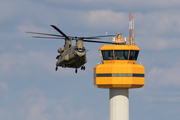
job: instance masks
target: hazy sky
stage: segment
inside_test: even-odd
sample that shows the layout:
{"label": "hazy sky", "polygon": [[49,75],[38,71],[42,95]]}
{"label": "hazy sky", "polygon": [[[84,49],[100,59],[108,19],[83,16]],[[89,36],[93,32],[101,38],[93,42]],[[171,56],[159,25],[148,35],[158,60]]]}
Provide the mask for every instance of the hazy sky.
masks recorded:
{"label": "hazy sky", "polygon": [[[93,69],[97,64],[101,62],[98,51],[102,44],[88,43],[83,44],[89,50],[87,54],[88,61],[85,72],[80,70],[75,74],[74,69],[68,69],[60,68],[56,73],[55,68],[57,49],[64,45],[64,40],[45,40],[32,38],[30,34],[25,33],[25,31],[31,31],[58,34],[50,25],[53,24],[60,28],[65,34],[75,36],[88,36],[109,34],[122,33],[122,37],[128,37],[129,22],[128,21],[129,13],[133,11],[135,19],[135,44],[141,49],[138,60],[145,68],[145,85],[143,88],[130,90],[130,120],[179,120],[180,114],[180,52],[180,1],[176,0],[151,0],[147,1],[137,0],[136,1],[130,0],[60,0],[35,0],[0,0],[0,91],[0,120],[109,120],[109,93],[108,89],[102,89],[96,88],[93,84]],[[105,37],[105,41],[110,40]]]}

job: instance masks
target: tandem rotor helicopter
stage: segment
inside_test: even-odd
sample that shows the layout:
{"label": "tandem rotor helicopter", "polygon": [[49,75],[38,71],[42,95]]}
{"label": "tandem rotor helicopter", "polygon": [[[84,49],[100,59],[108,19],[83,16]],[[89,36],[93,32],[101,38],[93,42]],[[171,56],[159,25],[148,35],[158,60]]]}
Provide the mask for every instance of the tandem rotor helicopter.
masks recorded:
{"label": "tandem rotor helicopter", "polygon": [[[65,44],[64,47],[60,47],[58,50],[59,55],[55,58],[58,60],[56,63],[55,71],[59,70],[58,69],[58,67],[67,68],[65,67],[71,68],[75,68],[75,73],[77,73],[77,69],[81,67],[81,70],[85,70],[85,66],[84,65],[87,61],[86,53],[87,51],[85,47],[83,46],[83,42],[91,42],[98,43],[115,44],[124,44],[122,43],[111,42],[101,41],[94,41],[89,39],[100,39],[102,37],[108,37],[117,36],[115,35],[106,35],[100,36],[84,37],[80,37],[68,36],[65,34],[58,28],[54,25],[51,25],[51,27],[52,27],[60,33],[62,35],[51,34],[35,32],[25,32],[27,33],[43,35],[51,36],[52,37],[35,36],[31,36],[35,38],[40,38],[57,39],[63,39],[65,40]],[[72,46],[71,42],[72,40],[76,40],[76,45]],[[119,33],[118,36],[121,37]]]}

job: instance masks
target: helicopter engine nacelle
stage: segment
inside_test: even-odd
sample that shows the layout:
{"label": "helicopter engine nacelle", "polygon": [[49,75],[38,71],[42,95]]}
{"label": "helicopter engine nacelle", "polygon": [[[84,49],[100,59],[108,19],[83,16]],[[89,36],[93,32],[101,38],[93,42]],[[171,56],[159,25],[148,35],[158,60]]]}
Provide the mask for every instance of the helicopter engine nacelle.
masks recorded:
{"label": "helicopter engine nacelle", "polygon": [[64,52],[64,47],[60,47],[58,50],[58,53],[60,53]]}

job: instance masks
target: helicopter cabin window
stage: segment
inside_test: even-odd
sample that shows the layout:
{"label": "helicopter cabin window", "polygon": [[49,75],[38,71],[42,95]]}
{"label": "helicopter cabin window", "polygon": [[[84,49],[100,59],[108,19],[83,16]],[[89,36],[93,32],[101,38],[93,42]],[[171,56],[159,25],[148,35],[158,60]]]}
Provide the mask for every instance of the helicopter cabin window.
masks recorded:
{"label": "helicopter cabin window", "polygon": [[114,51],[115,55],[115,60],[128,60],[128,55],[129,51],[127,50],[116,50]]}
{"label": "helicopter cabin window", "polygon": [[103,61],[104,60],[113,60],[113,50],[102,50]]}
{"label": "helicopter cabin window", "polygon": [[139,51],[137,50],[131,50],[130,53],[129,60],[137,60],[138,55]]}

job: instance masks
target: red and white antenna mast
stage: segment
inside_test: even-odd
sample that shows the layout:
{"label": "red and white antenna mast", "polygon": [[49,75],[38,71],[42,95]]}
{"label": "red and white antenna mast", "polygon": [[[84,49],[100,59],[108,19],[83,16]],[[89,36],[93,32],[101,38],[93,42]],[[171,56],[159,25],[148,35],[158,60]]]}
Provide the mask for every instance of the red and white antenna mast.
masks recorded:
{"label": "red and white antenna mast", "polygon": [[130,13],[129,14],[129,45],[134,45],[134,14]]}

